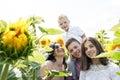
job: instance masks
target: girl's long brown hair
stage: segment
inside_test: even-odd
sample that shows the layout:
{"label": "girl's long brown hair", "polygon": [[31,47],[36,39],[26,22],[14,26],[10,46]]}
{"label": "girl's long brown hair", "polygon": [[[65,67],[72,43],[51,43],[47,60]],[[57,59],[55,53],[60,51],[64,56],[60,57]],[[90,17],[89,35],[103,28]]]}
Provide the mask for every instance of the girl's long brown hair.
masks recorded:
{"label": "girl's long brown hair", "polygon": [[[91,59],[88,57],[87,56],[85,53],[85,46],[84,46],[86,42],[87,41],[89,41],[96,47],[97,51],[97,55],[101,54],[103,51],[104,53],[104,51],[101,45],[96,39],[92,37],[88,37],[87,39],[86,37],[86,40],[84,40],[81,46],[81,56],[82,54],[81,59],[81,70],[87,70],[91,67],[90,66],[92,63]],[[108,59],[106,58],[99,58],[100,61],[102,65],[107,65],[108,63]]]}

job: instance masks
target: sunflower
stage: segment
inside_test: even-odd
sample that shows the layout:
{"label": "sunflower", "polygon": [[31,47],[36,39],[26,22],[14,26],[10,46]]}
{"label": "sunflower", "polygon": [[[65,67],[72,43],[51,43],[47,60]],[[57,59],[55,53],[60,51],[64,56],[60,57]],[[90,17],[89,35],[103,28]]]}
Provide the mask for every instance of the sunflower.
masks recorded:
{"label": "sunflower", "polygon": [[43,36],[40,40],[40,46],[45,47],[45,46],[49,46],[51,42],[50,38],[44,37]]}
{"label": "sunflower", "polygon": [[21,48],[26,46],[27,44],[28,39],[27,41],[27,35],[25,34],[27,31],[27,27],[28,29],[29,24],[24,22],[24,20],[23,22],[21,18],[17,21],[19,22],[9,24],[7,27],[6,31],[4,32],[2,38],[3,36],[3,43],[4,45],[14,47],[16,49],[21,49]]}
{"label": "sunflower", "polygon": [[62,37],[61,36],[57,36],[59,37],[56,37],[55,42],[59,43],[64,49],[65,47],[64,42]]}
{"label": "sunflower", "polygon": [[106,46],[105,50],[109,51],[107,52],[115,50],[116,48],[120,48],[120,44],[114,45],[116,44],[110,43]]}
{"label": "sunflower", "polygon": [[27,21],[23,21],[21,17],[17,22],[13,23],[11,23],[7,25],[5,30],[0,36],[1,40],[0,38],[0,47],[1,45],[0,51],[4,52],[2,53],[4,54],[0,54],[0,58],[1,57],[5,59],[6,59],[6,57],[12,60],[13,58],[14,60],[19,58],[22,57],[26,57],[32,52],[34,47],[33,45],[33,41],[32,36],[29,32],[28,28],[30,24],[31,23]]}

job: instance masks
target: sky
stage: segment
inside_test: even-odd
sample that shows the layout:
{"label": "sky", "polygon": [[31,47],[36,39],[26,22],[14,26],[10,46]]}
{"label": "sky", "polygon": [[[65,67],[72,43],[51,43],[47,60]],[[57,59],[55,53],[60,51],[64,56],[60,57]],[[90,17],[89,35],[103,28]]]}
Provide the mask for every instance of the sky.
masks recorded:
{"label": "sky", "polygon": [[120,19],[120,0],[0,0],[0,19],[2,19],[8,22],[18,21],[16,20],[20,17],[27,18],[31,16],[38,16],[42,17],[45,21],[45,23],[41,24],[44,27],[51,27],[60,29],[58,26],[57,19],[60,14],[64,14],[68,16],[71,22],[71,25],[78,26],[84,31],[87,36],[91,36],[96,35],[94,34],[102,29],[109,30],[110,28],[118,23],[119,23]]}

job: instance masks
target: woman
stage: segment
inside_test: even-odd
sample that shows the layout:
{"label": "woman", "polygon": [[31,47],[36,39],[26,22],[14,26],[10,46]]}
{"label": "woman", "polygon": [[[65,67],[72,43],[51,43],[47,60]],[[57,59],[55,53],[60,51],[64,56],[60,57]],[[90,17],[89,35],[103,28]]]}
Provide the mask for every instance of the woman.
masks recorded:
{"label": "woman", "polygon": [[66,48],[68,51],[69,57],[67,61],[67,70],[70,72],[72,72],[72,75],[67,77],[67,80],[79,80],[80,70],[81,56],[81,43],[77,40],[73,38],[70,38],[66,43]]}
{"label": "woman", "polygon": [[107,58],[96,58],[94,57],[102,53],[103,51],[104,53],[104,51],[101,45],[100,44],[95,38],[90,37],[88,38],[82,43],[81,48],[82,53],[80,54],[82,54],[81,59],[81,67],[80,76],[79,80],[120,80],[120,76],[119,76],[115,73],[119,71],[120,73],[120,68],[116,65],[110,62],[109,61]]}
{"label": "woman", "polygon": [[[45,62],[45,63],[42,64],[40,70],[40,75],[43,79],[44,78],[48,75],[45,74],[45,70],[50,70],[63,71],[65,67],[66,64],[65,61],[64,53],[65,55],[64,49],[59,45],[61,44],[56,43],[52,43],[50,46],[53,50],[47,53],[49,54]],[[64,77],[58,77],[54,76],[56,77],[52,77],[48,78],[47,76],[46,80],[64,80]]]}

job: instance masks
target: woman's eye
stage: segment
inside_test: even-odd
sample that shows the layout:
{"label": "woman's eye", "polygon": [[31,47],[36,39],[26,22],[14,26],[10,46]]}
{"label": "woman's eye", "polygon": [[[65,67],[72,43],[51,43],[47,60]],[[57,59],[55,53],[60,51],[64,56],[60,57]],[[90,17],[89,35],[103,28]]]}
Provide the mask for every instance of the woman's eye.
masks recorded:
{"label": "woman's eye", "polygon": [[66,23],[68,22],[63,22]]}
{"label": "woman's eye", "polygon": [[62,25],[62,24],[63,23],[59,24]]}
{"label": "woman's eye", "polygon": [[85,48],[85,52],[87,49],[88,48]]}
{"label": "woman's eye", "polygon": [[59,45],[55,45],[55,47],[56,49],[62,47]]}
{"label": "woman's eye", "polygon": [[94,47],[94,45],[90,45],[90,48]]}
{"label": "woman's eye", "polygon": [[59,46],[55,46],[56,49],[60,47]]}

